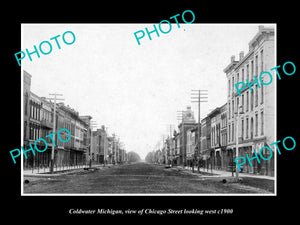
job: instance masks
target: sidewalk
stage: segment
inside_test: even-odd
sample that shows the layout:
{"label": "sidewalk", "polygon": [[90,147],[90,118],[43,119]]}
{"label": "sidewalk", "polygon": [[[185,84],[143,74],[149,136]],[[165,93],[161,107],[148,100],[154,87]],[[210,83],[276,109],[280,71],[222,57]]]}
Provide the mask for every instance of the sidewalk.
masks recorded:
{"label": "sidewalk", "polygon": [[[203,172],[211,174],[211,173],[213,174],[205,177],[228,177],[232,176],[232,172],[222,170],[208,169],[209,170],[201,168],[200,167],[200,172]],[[249,177],[258,178],[262,179],[275,180],[275,177],[268,176],[264,175],[255,174],[245,173],[241,173],[240,171],[239,176],[240,177]],[[188,167],[178,166],[176,167],[187,171],[192,171],[192,168]],[[199,174],[197,168],[198,167],[194,167],[194,174]],[[236,174],[234,171],[234,176],[236,176]],[[200,177],[204,177],[206,175],[204,175]],[[175,167],[173,167],[173,168],[177,168]]]}
{"label": "sidewalk", "polygon": [[[43,177],[48,176],[46,177],[59,176],[65,174],[66,174],[79,171],[79,170],[83,170],[85,168],[89,168],[89,165],[79,165],[75,166],[59,167],[54,167],[54,173],[52,174],[50,174],[50,169],[49,167],[45,168],[25,170],[23,170],[23,175],[26,176],[30,176]],[[91,167],[92,169],[99,168],[104,168],[104,165],[102,164],[95,164]],[[111,164],[106,164],[105,167],[109,167],[113,165]]]}

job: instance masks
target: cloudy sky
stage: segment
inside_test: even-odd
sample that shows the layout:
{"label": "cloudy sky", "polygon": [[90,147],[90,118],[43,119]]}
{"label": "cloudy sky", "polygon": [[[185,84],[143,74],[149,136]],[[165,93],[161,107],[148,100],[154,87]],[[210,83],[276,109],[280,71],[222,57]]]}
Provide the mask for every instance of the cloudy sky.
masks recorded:
{"label": "cloudy sky", "polygon": [[[108,129],[109,134],[115,133],[120,139],[127,151],[136,151],[142,158],[146,156],[147,152],[152,151],[157,143],[162,140],[162,135],[168,136],[170,123],[175,129],[178,125],[176,111],[184,110],[189,104],[197,116],[197,105],[190,100],[191,89],[208,89],[208,103],[201,104],[201,118],[205,117],[211,110],[224,104],[227,98],[227,80],[223,70],[230,62],[230,56],[235,55],[237,60],[240,51],[248,52],[248,43],[258,31],[258,24],[181,24],[179,29],[176,24],[172,24],[172,30],[167,34],[160,33],[160,38],[153,32],[151,41],[147,36],[140,40],[141,45],[137,44],[133,33],[139,30],[152,29],[154,24],[22,24],[22,52],[27,48],[29,52],[33,51],[33,45],[38,46],[43,41],[51,41],[53,49],[49,55],[32,56],[32,62],[26,57],[22,62],[22,68],[32,75],[31,91],[40,96],[49,97],[49,93],[62,93],[65,104],[75,109],[81,115],[91,115],[98,126],[105,125]],[[72,45],[65,45],[61,38],[65,31],[72,31],[77,38]],[[49,38],[60,35],[58,39],[61,49],[57,48],[55,41]]]}

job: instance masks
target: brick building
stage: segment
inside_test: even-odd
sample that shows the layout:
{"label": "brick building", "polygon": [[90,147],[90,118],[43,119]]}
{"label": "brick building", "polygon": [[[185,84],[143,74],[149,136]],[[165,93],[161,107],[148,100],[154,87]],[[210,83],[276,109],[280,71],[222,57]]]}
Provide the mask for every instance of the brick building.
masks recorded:
{"label": "brick building", "polygon": [[187,131],[191,128],[193,128],[196,124],[194,117],[194,113],[192,111],[190,106],[188,106],[186,110],[182,112],[182,120],[178,127],[179,129],[180,146],[179,148],[180,150],[179,161],[181,165],[186,166],[187,164],[186,146],[187,144]]}
{"label": "brick building", "polygon": [[[244,56],[244,52],[240,52],[238,62],[233,55],[231,58],[231,63],[223,70],[226,74],[228,82],[227,102],[228,110],[228,149],[232,149],[234,156],[236,149],[236,132],[238,131],[239,156],[246,156],[247,153],[251,157],[255,156],[254,151],[258,152],[260,148],[274,142],[275,140],[275,98],[276,76],[274,71],[271,71],[274,80],[272,84],[264,86],[260,84],[260,88],[254,81],[254,76],[259,77],[260,73],[264,71],[268,71],[275,66],[274,37],[274,29],[261,26],[259,26],[259,31],[249,43],[249,52]],[[266,161],[262,160],[260,164],[255,160],[252,160],[253,167],[250,166],[248,161],[243,166],[243,172],[264,174],[274,176],[274,156],[271,159]],[[249,83],[252,83],[251,88],[247,87],[241,91],[241,96],[239,96],[234,85],[239,82],[246,82],[247,79]],[[262,152],[266,159],[270,153],[267,150]],[[268,77],[262,77],[266,84],[269,80]],[[237,119],[237,109],[241,113]],[[237,120],[239,129],[236,131],[236,126]],[[275,154],[274,150],[274,146],[270,146]]]}

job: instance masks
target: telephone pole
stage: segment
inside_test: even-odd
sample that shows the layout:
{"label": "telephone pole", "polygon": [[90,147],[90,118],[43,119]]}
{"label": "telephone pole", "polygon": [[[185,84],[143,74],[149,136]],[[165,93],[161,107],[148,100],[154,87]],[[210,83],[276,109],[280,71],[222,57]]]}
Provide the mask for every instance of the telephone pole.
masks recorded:
{"label": "telephone pole", "polygon": [[[51,101],[52,100],[54,100],[54,106],[53,123],[53,133],[56,133],[56,101],[59,100],[63,100],[65,99],[57,98],[57,96],[62,96],[62,94],[54,93],[52,94],[48,94],[55,97],[53,98],[45,98]],[[51,159],[50,169],[50,173],[53,174],[54,170],[54,158],[55,148],[53,144],[52,143]]]}
{"label": "telephone pole", "polygon": [[[198,144],[197,142],[198,149],[197,154],[196,154],[199,161],[200,153],[200,143],[201,145],[200,138],[201,127],[200,107],[200,103],[203,102],[209,102],[207,101],[208,95],[208,90],[191,90],[191,102],[194,103],[198,103],[198,138]],[[198,165],[198,169],[200,168]]]}

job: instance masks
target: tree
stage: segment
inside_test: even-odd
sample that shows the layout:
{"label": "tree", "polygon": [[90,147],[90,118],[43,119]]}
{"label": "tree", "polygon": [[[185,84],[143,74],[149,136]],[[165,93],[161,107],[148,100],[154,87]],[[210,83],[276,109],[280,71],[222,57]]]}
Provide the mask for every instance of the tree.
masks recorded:
{"label": "tree", "polygon": [[145,160],[146,162],[150,163],[154,163],[154,156],[155,152],[150,152],[146,155]]}
{"label": "tree", "polygon": [[129,152],[128,153],[128,160],[129,164],[131,162],[140,162],[141,160],[140,156],[135,152],[131,151]]}

